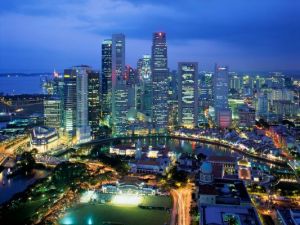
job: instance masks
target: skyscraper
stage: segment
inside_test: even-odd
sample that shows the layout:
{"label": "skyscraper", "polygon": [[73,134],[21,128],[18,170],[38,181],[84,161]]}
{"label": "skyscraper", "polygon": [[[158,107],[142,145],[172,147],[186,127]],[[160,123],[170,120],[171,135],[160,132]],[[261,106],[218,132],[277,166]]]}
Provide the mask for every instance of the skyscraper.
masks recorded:
{"label": "skyscraper", "polygon": [[115,104],[115,114],[113,132],[116,136],[120,135],[127,134],[126,133],[128,129],[128,124],[127,117],[129,109],[128,98],[128,86],[126,82],[127,81],[120,78],[117,79],[121,79],[117,81],[117,87],[114,94],[115,98],[114,102]]}
{"label": "skyscraper", "polygon": [[224,128],[226,128],[230,126],[231,120],[231,111],[228,107],[229,82],[229,78],[228,67],[223,67],[216,65],[215,68],[215,72],[213,78],[213,84],[214,102],[215,116],[215,120],[217,124],[217,126]]}
{"label": "skyscraper", "polygon": [[112,41],[111,39],[107,39],[102,42],[102,70],[100,83],[101,87],[101,98],[102,106],[101,110],[102,112],[102,116],[105,117],[111,114],[112,108],[111,99],[112,101]]}
{"label": "skyscraper", "polygon": [[213,76],[213,86],[214,102],[214,106],[215,110],[228,108],[228,98],[229,86],[229,82],[228,67],[223,67],[216,65],[215,68],[215,72]]}
{"label": "skyscraper", "polygon": [[235,74],[231,76],[230,79],[230,89],[234,89],[235,91],[240,92],[241,86],[241,80],[239,76]]}
{"label": "skyscraper", "polygon": [[128,88],[127,83],[125,77],[125,36],[122,34],[113,34],[112,37],[112,110],[113,132],[116,136],[122,134],[126,131],[127,124],[128,102]]}
{"label": "skyscraper", "polygon": [[99,134],[99,130],[100,112],[101,111],[100,104],[99,92],[100,88],[99,76],[99,72],[94,71],[90,70],[89,72],[88,70],[88,117],[89,125],[91,128],[91,133],[93,138],[94,138]]}
{"label": "skyscraper", "polygon": [[76,133],[77,141],[80,143],[88,141],[91,139],[91,129],[89,125],[88,116],[88,75],[91,71],[91,68],[87,66],[79,66],[72,68],[75,70],[76,74],[76,97],[77,107],[76,112],[77,110],[76,117]]}
{"label": "skyscraper", "polygon": [[131,66],[127,65],[126,64],[124,73],[124,78],[126,81],[128,93],[128,108],[136,108],[136,95],[135,91],[136,87],[135,88],[136,82],[136,72]]}
{"label": "skyscraper", "polygon": [[70,136],[74,136],[75,135],[76,121],[76,96],[77,98],[76,91],[76,71],[72,69],[66,69],[64,70],[64,74],[63,81],[64,79],[63,86],[64,84],[63,93],[63,101],[64,117],[63,115],[64,121],[64,126],[65,130]]}
{"label": "skyscraper", "polygon": [[141,82],[141,109],[143,113],[150,117],[151,117],[152,113],[152,83],[151,64],[151,56],[149,55],[144,55],[143,57],[138,60],[137,70],[138,72],[138,78]]}
{"label": "skyscraper", "polygon": [[268,119],[269,111],[269,104],[267,94],[263,92],[259,93],[258,94],[256,105],[256,118],[259,119]]}
{"label": "skyscraper", "polygon": [[48,127],[55,128],[59,131],[62,125],[62,114],[63,110],[62,109],[62,102],[60,98],[56,97],[52,97],[51,99],[45,99],[44,102],[44,125]]}
{"label": "skyscraper", "polygon": [[169,74],[167,58],[167,53],[166,34],[163,32],[156,32],[153,34],[152,53],[152,59],[151,63],[152,75],[153,100],[153,105],[152,120],[154,128],[158,131],[164,131],[167,129],[168,115],[168,106],[167,102],[168,98],[168,76]]}
{"label": "skyscraper", "polygon": [[198,120],[198,67],[198,63],[194,62],[182,62],[178,63],[179,85],[179,93],[178,104],[179,104],[178,108],[179,114],[178,116],[179,120],[179,124],[184,127],[193,128],[197,126]]}

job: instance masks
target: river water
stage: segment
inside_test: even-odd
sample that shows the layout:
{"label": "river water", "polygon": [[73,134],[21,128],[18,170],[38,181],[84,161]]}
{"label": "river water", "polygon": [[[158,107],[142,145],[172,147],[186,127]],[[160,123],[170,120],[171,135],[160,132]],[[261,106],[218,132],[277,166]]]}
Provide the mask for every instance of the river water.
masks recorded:
{"label": "river water", "polygon": [[158,147],[165,147],[171,151],[178,153],[192,153],[197,154],[201,153],[207,156],[215,155],[220,156],[230,156],[238,158],[245,158],[252,163],[252,166],[258,167],[262,170],[268,172],[274,165],[264,162],[260,162],[257,160],[248,156],[242,155],[242,154],[231,149],[216,145],[193,141],[183,140],[166,137],[165,138],[161,137],[144,137],[146,138],[135,139],[137,138],[131,139],[124,139],[116,141],[111,141],[110,143],[106,143],[99,146],[92,151],[95,153],[98,151],[108,151],[110,146],[123,145],[130,145],[137,144],[138,141],[141,146],[152,146],[153,148]]}
{"label": "river water", "polygon": [[8,179],[6,175],[7,175],[8,169],[4,169],[0,174],[0,204],[1,204],[11,199],[16,193],[22,192],[27,189],[26,188],[34,183],[38,180],[47,176],[48,172],[44,170],[33,170],[33,174],[27,175],[28,176],[23,175],[19,175],[15,177],[11,178]]}

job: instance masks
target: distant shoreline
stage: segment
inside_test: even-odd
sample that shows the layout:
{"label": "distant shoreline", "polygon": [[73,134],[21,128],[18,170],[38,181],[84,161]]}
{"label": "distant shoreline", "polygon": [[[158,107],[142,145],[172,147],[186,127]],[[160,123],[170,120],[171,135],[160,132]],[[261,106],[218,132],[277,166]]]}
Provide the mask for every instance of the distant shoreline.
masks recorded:
{"label": "distant shoreline", "polygon": [[0,73],[0,77],[26,77],[41,76],[50,76],[54,73]]}
{"label": "distant shoreline", "polygon": [[[230,73],[235,73],[239,76],[250,75],[248,76],[254,77],[258,75],[260,76],[267,77],[271,76],[273,72],[274,73],[277,72],[282,73],[282,74],[287,76],[296,78],[300,78],[300,71],[256,71],[230,71]],[[20,73],[16,72],[7,72],[3,73],[0,73],[0,77],[26,77],[45,76],[52,76],[53,74],[53,72],[26,73],[24,72]],[[206,72],[213,73],[213,71],[205,70],[201,71],[199,71],[199,74]],[[62,74],[62,72],[58,71],[58,73]],[[170,68],[170,72],[172,71]]]}

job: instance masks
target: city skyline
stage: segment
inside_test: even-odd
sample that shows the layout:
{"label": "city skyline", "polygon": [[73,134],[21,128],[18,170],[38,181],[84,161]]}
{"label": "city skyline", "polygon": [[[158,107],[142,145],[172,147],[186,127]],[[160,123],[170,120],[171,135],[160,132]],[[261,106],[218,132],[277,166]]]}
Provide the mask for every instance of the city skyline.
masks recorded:
{"label": "city skyline", "polygon": [[156,31],[166,32],[168,36],[169,68],[176,69],[179,61],[199,61],[199,70],[212,69],[215,63],[227,65],[234,71],[249,71],[300,70],[297,60],[299,56],[299,30],[296,25],[300,15],[298,2],[286,3],[279,1],[267,1],[263,3],[256,1],[243,3],[232,0],[225,5],[217,1],[206,2],[202,1],[173,2],[170,6],[164,1],[157,2],[149,1],[96,1],[90,0],[83,2],[60,1],[54,8],[55,3],[39,3],[35,1],[12,1],[4,3],[0,12],[0,33],[6,34],[0,36],[0,72],[33,72],[52,71],[55,67],[58,71],[73,65],[87,64],[96,69],[100,69],[101,42],[113,33],[125,33],[127,42],[126,63],[135,67],[137,61],[142,55],[151,53],[151,34]]}
{"label": "city skyline", "polygon": [[276,0],[228,1],[214,0],[55,0],[50,1],[30,0],[6,0],[0,8],[0,225],[43,224],[78,225],[82,224],[159,225],[300,225],[300,65],[300,29],[300,2]]}

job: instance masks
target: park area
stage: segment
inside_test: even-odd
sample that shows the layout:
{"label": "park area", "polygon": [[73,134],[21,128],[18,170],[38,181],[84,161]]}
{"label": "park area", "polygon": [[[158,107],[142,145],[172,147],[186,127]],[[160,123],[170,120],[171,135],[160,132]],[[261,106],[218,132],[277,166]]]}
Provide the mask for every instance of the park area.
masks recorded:
{"label": "park area", "polygon": [[131,205],[121,204],[119,205],[112,202],[103,203],[95,202],[91,202],[82,204],[78,204],[72,208],[68,209],[59,221],[60,225],[94,224],[98,224],[133,225],[149,225],[153,224],[160,225],[169,224],[171,215],[172,201],[170,197],[166,196],[141,196],[142,199],[139,205]]}

